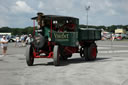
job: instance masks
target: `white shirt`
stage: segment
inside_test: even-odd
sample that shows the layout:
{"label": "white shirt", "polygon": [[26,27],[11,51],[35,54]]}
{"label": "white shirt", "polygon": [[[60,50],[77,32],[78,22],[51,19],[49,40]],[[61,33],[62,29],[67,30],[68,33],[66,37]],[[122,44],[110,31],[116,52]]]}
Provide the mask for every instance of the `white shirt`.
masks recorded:
{"label": "white shirt", "polygon": [[[7,47],[9,45],[6,43],[1,43],[1,47]],[[8,42],[8,40],[7,39],[3,39],[2,37],[1,42]]]}
{"label": "white shirt", "polygon": [[29,45],[32,40],[32,38],[28,37],[27,37],[26,41]]}
{"label": "white shirt", "polygon": [[19,42],[20,40],[20,38],[18,37],[16,37],[16,42]]}

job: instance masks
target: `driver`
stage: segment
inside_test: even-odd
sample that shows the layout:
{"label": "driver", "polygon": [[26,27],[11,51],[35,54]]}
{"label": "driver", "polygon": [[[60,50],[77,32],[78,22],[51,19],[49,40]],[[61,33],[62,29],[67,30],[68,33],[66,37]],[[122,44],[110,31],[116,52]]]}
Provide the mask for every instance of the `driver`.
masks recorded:
{"label": "driver", "polygon": [[44,35],[44,25],[45,27],[44,21],[42,17],[44,16],[44,14],[40,12],[37,13],[37,17],[38,29],[38,33],[42,33],[40,34]]}

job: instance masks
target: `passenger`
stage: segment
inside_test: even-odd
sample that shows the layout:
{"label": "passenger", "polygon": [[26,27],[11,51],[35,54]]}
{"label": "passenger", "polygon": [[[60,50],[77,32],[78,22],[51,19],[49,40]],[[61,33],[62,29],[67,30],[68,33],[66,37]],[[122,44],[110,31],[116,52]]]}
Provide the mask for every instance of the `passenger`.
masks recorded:
{"label": "passenger", "polygon": [[44,37],[44,27],[45,23],[44,25],[44,19],[43,18],[44,14],[39,12],[38,14],[37,12],[37,16],[38,28],[38,33],[41,33]]}
{"label": "passenger", "polygon": [[37,19],[38,25],[38,29],[42,29],[40,28],[44,27],[44,21],[42,17],[44,14],[42,13],[37,13],[37,17],[38,15]]}
{"label": "passenger", "polygon": [[1,40],[1,44],[2,52],[2,56],[1,57],[5,56],[7,51],[8,41],[4,35]]}

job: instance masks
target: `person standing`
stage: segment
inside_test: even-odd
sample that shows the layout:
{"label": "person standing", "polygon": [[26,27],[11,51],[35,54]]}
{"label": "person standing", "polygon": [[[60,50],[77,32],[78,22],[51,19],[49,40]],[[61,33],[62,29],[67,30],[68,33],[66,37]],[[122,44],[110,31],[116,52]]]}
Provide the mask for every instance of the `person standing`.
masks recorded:
{"label": "person standing", "polygon": [[18,46],[19,48],[18,42],[19,44],[20,39],[18,35],[16,37],[15,47],[17,47]]}
{"label": "person standing", "polygon": [[21,47],[22,46],[24,45],[24,41],[25,35],[21,35],[20,39],[21,43]]}
{"label": "person standing", "polygon": [[29,33],[29,35],[26,39],[25,41],[26,45],[29,45],[33,40],[31,33],[30,35]]}
{"label": "person standing", "polygon": [[4,56],[5,56],[7,51],[8,41],[5,36],[3,36],[0,42],[1,42],[2,54]]}

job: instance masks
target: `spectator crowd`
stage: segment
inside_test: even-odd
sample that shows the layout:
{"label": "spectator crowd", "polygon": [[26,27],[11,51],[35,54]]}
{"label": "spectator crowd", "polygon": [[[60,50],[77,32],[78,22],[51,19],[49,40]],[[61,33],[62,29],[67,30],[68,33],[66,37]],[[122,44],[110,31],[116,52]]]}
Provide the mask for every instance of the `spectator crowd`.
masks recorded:
{"label": "spectator crowd", "polygon": [[[32,35],[31,34],[27,35],[20,35],[22,36],[16,35],[14,39],[15,43],[15,46],[13,47],[24,47],[29,44],[33,41]],[[0,55],[0,57],[6,56],[8,44],[9,40],[8,36],[3,35],[0,39],[0,46],[2,50],[2,55]]]}

